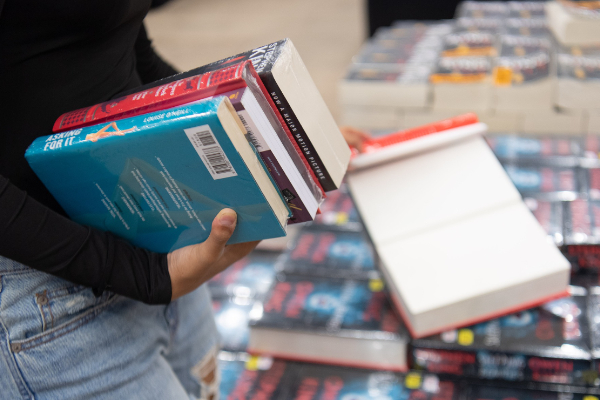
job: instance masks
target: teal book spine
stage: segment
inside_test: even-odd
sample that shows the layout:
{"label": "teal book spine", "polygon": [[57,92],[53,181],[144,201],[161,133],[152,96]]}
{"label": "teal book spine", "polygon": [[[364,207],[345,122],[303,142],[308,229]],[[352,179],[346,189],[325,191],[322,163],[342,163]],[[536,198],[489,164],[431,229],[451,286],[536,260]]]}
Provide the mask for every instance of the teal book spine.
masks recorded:
{"label": "teal book spine", "polygon": [[30,146],[24,155],[34,171],[72,219],[82,224],[112,232],[136,245],[158,252],[168,252],[181,247],[202,242],[208,237],[214,217],[224,208],[231,208],[237,212],[238,222],[229,244],[285,236],[284,229],[222,125],[217,112],[225,98],[218,97],[202,102],[38,138]]}

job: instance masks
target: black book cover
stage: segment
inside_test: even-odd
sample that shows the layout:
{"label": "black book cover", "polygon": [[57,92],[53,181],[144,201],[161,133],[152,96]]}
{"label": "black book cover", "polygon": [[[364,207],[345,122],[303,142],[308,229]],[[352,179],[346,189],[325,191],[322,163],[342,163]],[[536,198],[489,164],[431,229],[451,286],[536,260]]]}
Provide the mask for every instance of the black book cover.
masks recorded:
{"label": "black book cover", "polygon": [[505,400],[509,399],[514,400],[594,400],[598,398],[581,393],[550,391],[523,388],[519,387],[507,387],[493,386],[482,384],[469,384],[464,390],[465,398],[471,400]]}
{"label": "black book cover", "polygon": [[210,291],[213,298],[217,298],[233,296],[260,299],[270,287],[275,279],[275,264],[279,254],[271,252],[255,250],[247,256],[243,258],[209,280],[208,285]]}
{"label": "black book cover", "polygon": [[290,246],[290,249],[281,256],[277,264],[277,269],[288,274],[295,274],[307,276],[360,279],[375,279],[379,277],[375,267],[375,253],[371,243],[364,232],[358,232],[315,229],[303,229],[298,235]]}
{"label": "black book cover", "polygon": [[287,38],[212,63],[184,72],[153,82],[119,94],[117,97],[133,93],[157,86],[166,84],[181,79],[226,67],[227,65],[243,61],[250,60],[290,131],[324,190],[331,191],[336,189],[335,185],[311,142],[274,78],[271,71],[272,68],[278,60],[288,42]]}
{"label": "black book cover", "polygon": [[457,384],[450,380],[441,380],[435,375],[416,372],[405,374],[349,368],[307,364],[298,364],[296,373],[290,383],[287,398],[297,400],[316,400],[320,399],[335,400],[364,400],[368,399],[383,400],[401,399],[406,400],[458,400],[460,393]]}
{"label": "black book cover", "polygon": [[252,357],[245,354],[237,354],[222,352],[219,358],[219,364],[221,379],[219,390],[220,394],[220,400],[273,400],[286,399],[284,394],[290,378],[293,373],[291,364],[282,360],[276,360],[266,357]]}
{"label": "black book cover", "polygon": [[362,339],[397,340],[406,340],[406,330],[394,312],[384,291],[382,282],[377,280],[368,282],[362,281],[291,276],[282,276],[274,285],[263,303],[263,313],[259,319],[251,319],[251,327],[301,331]]}
{"label": "black book cover", "polygon": [[587,317],[587,296],[584,288],[572,287],[572,296],[549,302],[539,307],[531,309],[461,329],[449,331],[422,339],[412,340],[414,366],[435,373],[455,374],[475,378],[521,381],[525,380],[543,382],[571,384],[587,384],[589,377],[591,352],[589,327]]}
{"label": "black book cover", "polygon": [[362,231],[364,228],[354,203],[350,195],[346,184],[342,184],[340,188],[336,191],[330,192],[320,207],[321,213],[316,215],[314,222],[309,226],[314,227],[323,227],[327,229],[338,229],[346,231]]}

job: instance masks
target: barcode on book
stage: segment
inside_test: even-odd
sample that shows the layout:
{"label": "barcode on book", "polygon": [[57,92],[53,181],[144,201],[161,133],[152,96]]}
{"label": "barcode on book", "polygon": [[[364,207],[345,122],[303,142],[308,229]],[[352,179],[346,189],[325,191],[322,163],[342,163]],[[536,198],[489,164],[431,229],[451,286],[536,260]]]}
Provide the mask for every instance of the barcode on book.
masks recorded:
{"label": "barcode on book", "polygon": [[184,130],[189,140],[196,150],[201,159],[214,180],[237,176],[237,174],[209,126],[208,124],[196,127],[190,128]]}

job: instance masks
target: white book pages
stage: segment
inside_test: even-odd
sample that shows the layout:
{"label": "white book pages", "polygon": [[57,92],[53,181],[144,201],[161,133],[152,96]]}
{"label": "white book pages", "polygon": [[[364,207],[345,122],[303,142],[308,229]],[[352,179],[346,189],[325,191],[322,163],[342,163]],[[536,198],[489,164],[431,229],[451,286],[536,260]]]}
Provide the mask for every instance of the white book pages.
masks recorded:
{"label": "white book pages", "polygon": [[520,201],[520,195],[489,148],[484,139],[478,136],[445,147],[404,159],[384,164],[377,167],[350,173],[347,178],[353,197],[371,237],[376,244],[385,244],[430,229],[462,219],[474,213],[481,213],[509,203]]}
{"label": "white book pages", "polygon": [[548,240],[547,236],[524,204],[516,203],[490,212],[468,216],[460,221],[416,234],[397,241],[377,245],[377,250],[386,271],[400,298],[398,299],[411,318],[412,329],[417,336],[444,329],[468,324],[477,320],[485,319],[527,303],[557,295],[565,291],[569,281],[570,265],[553,243]]}

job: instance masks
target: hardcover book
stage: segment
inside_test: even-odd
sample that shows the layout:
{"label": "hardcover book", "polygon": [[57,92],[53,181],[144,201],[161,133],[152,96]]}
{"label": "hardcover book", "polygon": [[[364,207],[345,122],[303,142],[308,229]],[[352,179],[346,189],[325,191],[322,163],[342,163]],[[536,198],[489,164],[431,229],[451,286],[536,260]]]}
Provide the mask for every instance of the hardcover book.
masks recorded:
{"label": "hardcover book", "polygon": [[590,335],[587,314],[587,304],[586,289],[579,287],[571,287],[570,297],[552,301],[537,308],[531,309],[486,322],[412,341],[412,351],[414,366],[433,373],[453,374],[474,378],[516,381],[532,381],[571,384],[587,384],[591,365]]}
{"label": "hardcover book", "polygon": [[226,269],[209,280],[208,285],[210,291],[213,298],[220,298],[233,296],[246,298],[261,299],[271,286],[275,279],[275,264],[279,254],[272,252],[255,250],[247,256],[236,262]]}
{"label": "hardcover book", "polygon": [[136,245],[158,252],[168,252],[180,247],[201,242],[208,237],[213,219],[221,209],[228,207],[234,209],[238,216],[237,226],[229,243],[235,243],[284,236],[286,223],[291,214],[256,151],[246,138],[246,132],[229,99],[220,97],[195,104],[60,133],[36,139],[28,149],[25,156],[34,171],[72,219],[80,223],[115,233]]}
{"label": "hardcover book", "polygon": [[290,244],[290,249],[281,256],[277,263],[277,269],[288,274],[294,274],[308,276],[319,276],[336,278],[367,279],[376,279],[380,277],[375,267],[375,254],[368,237],[362,232],[347,232],[331,230],[304,229],[296,238],[294,243]]}
{"label": "hardcover book", "polygon": [[403,326],[392,310],[384,292],[382,282],[377,280],[367,282],[293,276],[286,276],[275,283],[263,303],[262,315],[253,314],[250,324],[249,353],[267,355],[304,361],[379,369],[398,370],[406,370],[406,349],[408,338]]}

